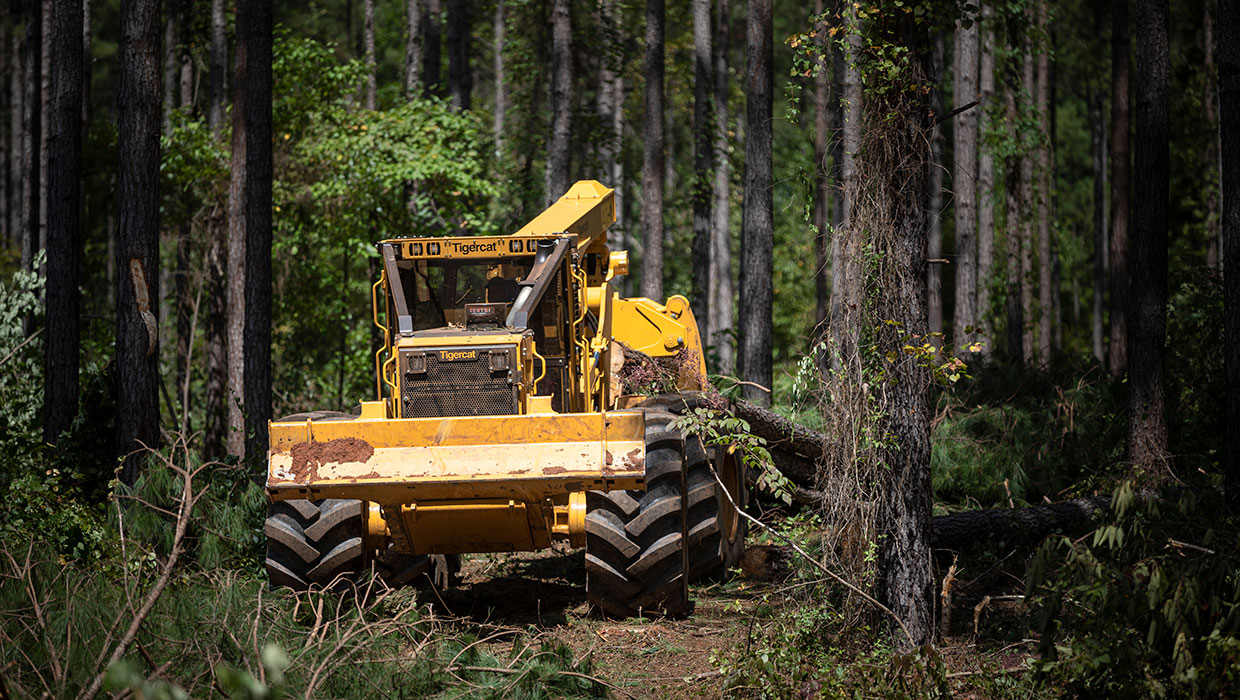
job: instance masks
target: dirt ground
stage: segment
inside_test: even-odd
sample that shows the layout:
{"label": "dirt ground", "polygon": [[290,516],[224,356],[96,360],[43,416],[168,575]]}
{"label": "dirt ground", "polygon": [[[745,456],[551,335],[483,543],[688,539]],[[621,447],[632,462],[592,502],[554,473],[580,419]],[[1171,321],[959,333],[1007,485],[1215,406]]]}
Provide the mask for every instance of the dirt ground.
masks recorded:
{"label": "dirt ground", "polygon": [[[560,546],[543,552],[465,556],[457,586],[437,594],[432,607],[440,614],[477,626],[480,637],[500,633],[490,645],[495,656],[507,655],[518,630],[526,639],[557,640],[567,645],[578,658],[591,658],[593,675],[613,686],[614,698],[720,698],[724,679],[711,663],[712,653],[732,657],[747,640],[753,611],[765,595],[780,590],[780,584],[768,581],[788,554],[775,547],[750,547],[742,564],[743,575],[724,584],[704,584],[691,587],[694,613],[686,619],[610,620],[593,615],[585,596],[584,553]],[[1014,644],[998,640],[1008,633],[988,634],[987,628],[1014,621],[1023,616],[1007,602],[988,603],[975,614],[973,601],[965,598],[957,608],[953,634],[938,645],[959,697],[979,697],[970,687],[969,678],[980,673],[1022,672],[1034,642],[1026,638]],[[975,622],[981,622],[982,640],[972,633]]]}

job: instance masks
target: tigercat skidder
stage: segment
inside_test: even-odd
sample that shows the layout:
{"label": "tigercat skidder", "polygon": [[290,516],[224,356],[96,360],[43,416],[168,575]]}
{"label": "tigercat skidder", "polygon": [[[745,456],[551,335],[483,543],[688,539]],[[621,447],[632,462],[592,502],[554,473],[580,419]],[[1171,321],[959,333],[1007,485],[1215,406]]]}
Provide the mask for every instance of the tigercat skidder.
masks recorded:
{"label": "tigercat skidder", "polygon": [[315,411],[270,423],[266,568],[273,584],[295,588],[328,587],[370,570],[394,586],[427,576],[440,579],[449,554],[539,550],[559,540],[585,549],[588,598],[606,614],[688,613],[688,581],[724,571],[736,563],[743,547],[744,523],[733,507],[745,498],[743,466],[723,449],[708,448],[671,427],[676,415],[697,400],[692,393],[648,397],[623,394],[619,377],[626,355],[646,355],[675,369],[675,387],[686,393],[703,387],[703,346],[687,299],[675,295],[662,304],[643,298],[620,298],[612,282],[627,271],[627,253],[608,249],[605,231],[615,220],[614,192],[595,181],[581,181],[539,216],[509,236],[399,238],[379,242],[383,272],[372,288],[373,317],[386,339],[375,360],[377,398],[349,414]]}

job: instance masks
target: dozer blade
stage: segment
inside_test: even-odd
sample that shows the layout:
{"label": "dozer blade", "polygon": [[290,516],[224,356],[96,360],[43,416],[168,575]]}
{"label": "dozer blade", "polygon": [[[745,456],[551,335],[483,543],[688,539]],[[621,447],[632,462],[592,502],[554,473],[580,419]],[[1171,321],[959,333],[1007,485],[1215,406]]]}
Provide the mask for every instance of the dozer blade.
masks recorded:
{"label": "dozer blade", "polygon": [[583,491],[643,488],[645,472],[644,415],[634,410],[602,413],[406,419],[367,419],[271,423],[267,490],[272,500],[339,498],[353,498],[388,504],[435,500],[497,498],[534,502],[553,495]]}

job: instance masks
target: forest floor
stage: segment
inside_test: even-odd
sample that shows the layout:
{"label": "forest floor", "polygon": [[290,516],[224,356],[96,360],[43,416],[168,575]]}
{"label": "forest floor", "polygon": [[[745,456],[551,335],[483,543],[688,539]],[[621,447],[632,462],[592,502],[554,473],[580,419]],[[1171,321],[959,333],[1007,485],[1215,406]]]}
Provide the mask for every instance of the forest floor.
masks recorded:
{"label": "forest floor", "polygon": [[[605,619],[593,614],[585,597],[583,551],[557,547],[543,552],[465,556],[458,585],[446,591],[424,593],[437,598],[431,608],[482,638],[494,635],[488,650],[500,658],[514,651],[513,645],[558,640],[573,650],[575,658],[592,660],[592,675],[612,686],[613,697],[652,698],[721,697],[725,680],[714,659],[736,659],[780,605],[798,605],[795,599],[783,595],[789,587],[781,581],[779,560],[789,555],[782,547],[750,546],[741,575],[728,582],[692,586],[693,614],[684,619]],[[948,637],[938,646],[956,697],[974,697],[971,679],[978,674],[1021,673],[1033,650],[1033,641],[1011,633],[1024,615],[1018,604],[987,603],[978,613],[980,636],[975,633],[972,599],[956,611],[959,633]],[[1009,591],[995,589],[993,594],[1000,597]]]}

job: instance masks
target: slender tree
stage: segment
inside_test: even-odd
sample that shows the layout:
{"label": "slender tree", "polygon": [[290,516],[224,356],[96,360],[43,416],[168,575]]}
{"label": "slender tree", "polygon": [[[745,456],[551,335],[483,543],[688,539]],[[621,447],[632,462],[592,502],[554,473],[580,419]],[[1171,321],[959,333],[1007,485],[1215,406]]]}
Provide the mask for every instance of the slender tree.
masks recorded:
{"label": "slender tree", "polygon": [[571,8],[568,0],[554,0],[551,19],[553,39],[551,62],[551,128],[546,169],[546,198],[549,205],[564,194],[570,185],[570,168],[572,137],[572,117],[573,87],[572,83]]}
{"label": "slender tree", "polygon": [[[830,298],[830,183],[829,158],[831,134],[830,75],[829,51],[831,42],[825,18],[814,24],[822,54],[814,79],[815,136],[814,141],[814,197],[813,220],[816,231],[815,240],[816,336],[825,330],[825,322],[829,314]],[[815,0],[814,16],[821,19],[824,14],[824,0]]]}
{"label": "slender tree", "polygon": [[[15,32],[10,33],[8,83],[9,93],[9,125],[8,162],[10,201],[8,229],[11,237],[17,241],[24,263],[27,235],[23,227],[23,210],[25,202],[22,185],[24,173],[23,165],[24,121],[24,85],[25,75],[24,56],[20,36]],[[18,4],[10,6],[12,20],[15,25],[21,16],[21,8]]]}
{"label": "slender tree", "polygon": [[220,138],[224,120],[225,102],[227,90],[226,78],[227,72],[227,32],[225,6],[225,0],[211,0],[209,72],[208,76],[210,95],[208,114],[209,125],[216,138]]}
{"label": "slender tree", "polygon": [[422,22],[422,65],[423,69],[422,80],[423,92],[425,96],[436,96],[441,94],[441,25],[442,11],[441,0],[426,0]]}
{"label": "slender tree", "polygon": [[[927,228],[928,232],[927,253],[930,260],[942,260],[943,173],[944,169],[942,148],[943,142],[943,129],[937,122],[931,130],[931,160],[928,166],[927,180],[928,184]],[[927,270],[927,296],[929,329],[931,333],[943,333],[942,265],[936,262],[929,264]],[[945,54],[945,40],[942,32],[935,32],[932,48],[932,59],[936,72],[940,73]],[[935,90],[932,105],[936,115],[942,115],[944,111],[942,91]]]}
{"label": "slender tree", "polygon": [[735,356],[731,333],[733,326],[733,302],[730,193],[731,171],[728,153],[729,138],[728,77],[728,48],[730,41],[730,10],[728,0],[716,0],[713,53],[714,71],[714,144],[716,160],[713,189],[711,261],[711,342],[718,356],[718,370],[722,373],[734,372]]}
{"label": "slender tree", "polygon": [[158,0],[126,0],[120,7],[121,38],[119,48],[118,129],[119,163],[117,185],[119,220],[116,248],[117,285],[116,336],[116,379],[117,407],[115,418],[117,453],[125,458],[121,479],[131,486],[139,476],[142,461],[139,452],[143,447],[156,448],[159,439],[158,372],[158,328],[154,305],[159,297],[158,216],[159,212],[158,181],[160,157],[159,4]]}
{"label": "slender tree", "polygon": [[424,10],[421,0],[406,0],[406,46],[404,72],[404,90],[406,97],[411,98],[421,94],[421,74],[423,59],[422,45],[423,37],[423,18]]}
{"label": "slender tree", "polygon": [[1202,2],[1202,68],[1204,75],[1202,99],[1202,113],[1211,136],[1205,151],[1205,172],[1217,171],[1220,179],[1219,186],[1209,188],[1205,195],[1206,263],[1209,268],[1219,269],[1222,241],[1220,222],[1221,177],[1219,116],[1216,103],[1217,67],[1214,42],[1214,15],[1217,10],[1211,2]]}
{"label": "slender tree", "polygon": [[748,54],[746,88],[747,129],[739,287],[740,315],[740,370],[743,379],[761,386],[745,385],[744,392],[749,400],[768,406],[772,399],[772,317],[773,231],[772,208],[772,123],[773,87],[772,38],[772,5],[770,0],[751,0],[748,4],[747,31]]}
{"label": "slender tree", "polygon": [[244,86],[238,93],[235,108],[243,113],[245,146],[245,261],[244,388],[247,436],[246,455],[251,458],[266,453],[268,441],[267,424],[272,417],[271,384],[271,308],[272,184],[272,86],[273,19],[271,0],[238,0],[238,85]]}
{"label": "slender tree", "polygon": [[[856,159],[861,147],[863,108],[859,61],[862,49],[861,37],[855,32],[849,32],[845,38],[836,72],[842,73],[840,120],[842,139],[842,152],[838,155],[841,213],[837,231],[850,231],[857,197]],[[837,235],[839,243],[833,246],[831,316],[832,334],[846,365],[856,358],[860,333],[860,318],[856,311],[861,308],[863,289],[863,254],[859,236]],[[844,2],[844,21],[847,26],[855,26],[857,22],[857,4]]]}
{"label": "slender tree", "polygon": [[1222,214],[1221,227],[1223,242],[1224,290],[1225,322],[1225,361],[1227,389],[1227,433],[1226,494],[1233,507],[1240,504],[1240,341],[1240,274],[1235,274],[1240,268],[1240,7],[1232,2],[1220,2],[1218,13],[1218,47],[1220,128],[1221,134],[1220,153],[1222,188]]}
{"label": "slender tree", "polygon": [[[1020,166],[1021,201],[1020,240],[1020,296],[1023,322],[1022,331],[1023,361],[1026,367],[1035,365],[1037,351],[1034,322],[1034,260],[1033,255],[1036,194],[1035,165],[1033,156],[1026,147],[1022,152]],[[1026,36],[1020,43],[1023,54],[1022,63],[1021,88],[1026,91],[1036,92],[1032,40]]]}
{"label": "slender tree", "polygon": [[41,145],[43,140],[41,87],[43,83],[43,9],[40,0],[29,0],[26,7],[25,66],[26,70],[23,101],[24,105],[23,151],[22,210],[23,219],[20,228],[22,232],[22,267],[31,268],[35,255],[40,248],[42,175]]}
{"label": "slender tree", "polygon": [[[1025,188],[1023,180],[1027,157],[1013,149],[1005,160],[1006,179],[1005,228],[1009,232],[1006,238],[1006,263],[1008,286],[1006,293],[1006,341],[1008,353],[1015,362],[1027,364],[1026,352],[1027,348],[1024,341],[1023,269],[1022,265],[1024,241],[1022,234],[1026,209]],[[1004,112],[1007,125],[1017,124],[1016,90],[1010,81],[1004,87]]]}
{"label": "slender tree", "polygon": [[1106,162],[1104,105],[1101,91],[1091,90],[1089,97],[1093,175],[1094,220],[1092,320],[1091,327],[1092,350],[1095,358],[1101,366],[1105,368],[1107,359],[1105,340],[1104,296],[1106,287],[1107,257],[1106,183],[1107,179]]}
{"label": "slender tree", "polygon": [[[1054,155],[1053,150],[1052,107],[1050,95],[1050,45],[1039,47],[1037,54],[1037,70],[1035,102],[1039,116],[1042,141],[1037,150],[1037,182],[1038,310],[1037,360],[1040,367],[1050,368],[1053,342],[1056,291],[1053,279],[1056,262],[1053,256],[1051,233]],[[1049,0],[1038,0],[1035,11],[1037,27],[1042,35],[1049,35]]]}
{"label": "slender tree", "polygon": [[693,0],[692,11],[694,39],[694,163],[695,175],[691,191],[693,206],[692,276],[693,294],[697,307],[695,311],[703,338],[711,338],[710,322],[711,316],[709,287],[711,238],[711,216],[714,157],[712,138],[712,114],[711,102],[713,90],[711,0]]}
{"label": "slender tree", "polygon": [[247,224],[246,151],[248,140],[246,136],[247,121],[244,100],[246,89],[246,47],[241,35],[247,20],[243,18],[239,6],[237,12],[238,27],[234,63],[231,160],[227,212],[228,239],[225,281],[227,306],[227,453],[244,457],[246,442],[244,408],[247,402],[244,393],[244,332],[246,321],[246,228]]}
{"label": "slender tree", "polygon": [[373,111],[377,109],[377,71],[375,37],[375,0],[363,0],[363,57],[366,69],[365,108]]}
{"label": "slender tree", "polygon": [[472,75],[470,63],[470,23],[469,4],[467,0],[447,0],[447,43],[449,63],[449,95],[451,104],[457,109],[466,110],[471,108],[472,86]]}
{"label": "slender tree", "polygon": [[663,218],[664,124],[663,101],[664,79],[664,0],[646,0],[645,60],[645,89],[644,93],[642,199],[641,228],[641,295],[658,301],[663,299]]}
{"label": "slender tree", "polygon": [[[191,283],[191,261],[193,250],[190,216],[186,213],[178,224],[176,243],[176,262],[174,280],[176,303],[176,336],[175,401],[180,407],[179,429],[183,432],[188,432],[190,378],[191,374],[189,362],[194,341],[194,315],[196,311],[196,294]],[[177,29],[175,60],[177,68],[177,107],[184,113],[189,113],[193,105],[192,70],[192,57],[190,53],[190,35],[193,4],[187,0],[177,0],[171,12],[177,14],[176,23]],[[181,199],[188,200],[188,194],[182,192]]]}
{"label": "slender tree", "polygon": [[1130,183],[1129,94],[1130,55],[1129,50],[1129,0],[1112,0],[1111,65],[1111,110],[1110,159],[1111,179],[1110,252],[1109,369],[1112,377],[1119,379],[1127,373],[1128,366],[1129,238]]}
{"label": "slender tree", "polygon": [[[493,61],[495,101],[493,119],[493,130],[496,157],[500,157],[504,151],[505,131],[505,119],[508,106],[508,93],[507,89],[504,52],[506,48],[506,13],[504,0],[497,0],[493,13]],[[619,186],[614,181],[612,187]]]}
{"label": "slender tree", "polygon": [[[11,248],[14,242],[12,237],[14,232],[10,227],[9,213],[10,207],[9,169],[6,160],[12,156],[9,150],[8,134],[4,129],[0,129],[0,158],[6,159],[0,162],[0,240],[6,249]],[[11,38],[10,28],[10,7],[5,4],[0,7],[0,76],[8,76],[12,80],[12,70],[9,64],[8,46]],[[4,84],[0,83],[0,113],[2,115],[8,93]]]}
{"label": "slender tree", "polygon": [[991,355],[993,343],[993,324],[989,323],[990,311],[990,286],[994,261],[995,217],[995,164],[993,151],[989,143],[989,135],[993,127],[991,121],[995,91],[995,20],[992,2],[980,2],[981,28],[979,60],[979,81],[978,136],[979,140],[978,167],[978,215],[977,238],[976,309],[975,324],[985,329],[986,333],[979,353],[983,361]]}
{"label": "slender tree", "polygon": [[952,185],[954,192],[955,234],[955,302],[952,335],[956,353],[962,352],[977,324],[977,182],[978,110],[975,105],[978,101],[978,68],[979,34],[976,18],[967,12],[957,21],[954,46],[954,72],[953,95],[958,114],[954,117]]}
{"label": "slender tree", "polygon": [[1169,86],[1168,11],[1167,0],[1137,0],[1136,26],[1142,48],[1137,57],[1137,96],[1133,227],[1131,234],[1130,272],[1132,284],[1128,319],[1129,371],[1128,375],[1129,405],[1128,457],[1134,465],[1152,475],[1165,475],[1167,455],[1167,429],[1163,355],[1166,333],[1170,99]]}
{"label": "slender tree", "polygon": [[[228,353],[228,298],[225,275],[229,231],[225,217],[214,211],[208,221],[208,245],[204,260],[207,307],[205,318],[205,397],[204,454],[210,459],[218,459],[225,455],[225,441],[228,422]],[[223,139],[227,69],[227,38],[225,0],[212,0],[210,30],[208,123],[215,139]]]}
{"label": "slender tree", "polygon": [[81,0],[62,0],[55,4],[52,19],[52,91],[49,119],[49,199],[58,204],[49,209],[47,267],[43,435],[46,442],[54,443],[75,418],[78,409],[79,329],[79,251],[82,244],[81,225],[82,203],[81,188],[82,134],[81,128],[83,49],[81,38],[83,17]]}
{"label": "slender tree", "polygon": [[[605,175],[606,184],[615,189],[617,198],[622,195],[623,164],[621,143],[623,123],[623,52],[616,0],[602,0],[599,4],[599,18],[601,25],[603,43],[599,66],[599,83],[597,93],[597,116],[605,132],[599,148],[599,155]],[[624,203],[617,199],[616,206],[617,222],[608,231],[609,244],[614,250],[623,247],[622,218]]]}

